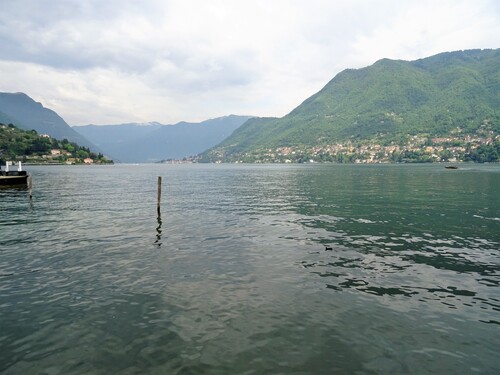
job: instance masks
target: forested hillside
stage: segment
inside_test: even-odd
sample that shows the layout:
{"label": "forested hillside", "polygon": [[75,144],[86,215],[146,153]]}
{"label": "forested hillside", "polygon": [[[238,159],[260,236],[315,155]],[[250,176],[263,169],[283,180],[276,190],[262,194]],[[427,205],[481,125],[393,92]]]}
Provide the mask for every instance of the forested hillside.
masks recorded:
{"label": "forested hillside", "polygon": [[[347,69],[337,75],[319,92],[306,100],[290,113],[282,118],[252,119],[234,132],[232,136],[213,149],[203,155],[203,160],[238,160],[250,155],[258,155],[281,148],[291,147],[295,151],[306,148],[312,154],[317,147],[327,151],[336,145],[348,143],[358,148],[362,145],[416,145],[427,142],[431,147],[434,139],[447,139],[448,143],[466,141],[466,137],[481,138],[486,143],[500,133],[500,50],[491,50],[474,50],[445,53],[410,62],[406,61],[383,59],[368,67],[360,69]],[[420,141],[412,142],[413,137],[417,137]]]}
{"label": "forested hillside", "polygon": [[58,140],[45,135],[40,135],[34,130],[28,131],[16,128],[13,124],[4,124],[0,123],[0,162],[3,166],[6,160],[19,161],[41,164],[58,163],[72,164],[87,163],[112,163],[101,154],[92,153],[89,148],[80,146],[66,139]]}
{"label": "forested hillside", "polygon": [[75,131],[54,111],[33,100],[31,97],[23,93],[10,93],[0,92],[0,123],[8,124],[13,123],[17,128],[25,130],[35,130],[40,134],[46,134],[57,139],[67,139],[80,145],[85,146],[95,151],[101,151],[84,137]]}

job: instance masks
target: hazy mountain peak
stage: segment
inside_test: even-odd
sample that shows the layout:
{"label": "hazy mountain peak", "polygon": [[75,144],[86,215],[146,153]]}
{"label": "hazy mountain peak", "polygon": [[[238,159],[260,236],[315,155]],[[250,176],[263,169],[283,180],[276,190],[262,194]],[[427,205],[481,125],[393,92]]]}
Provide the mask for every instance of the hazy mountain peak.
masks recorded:
{"label": "hazy mountain peak", "polygon": [[196,123],[182,121],[173,125],[163,125],[157,122],[152,122],[143,124],[135,123],[112,125],[91,125],[74,127],[75,129],[114,157],[116,161],[129,162],[153,162],[171,158],[178,159],[200,153],[220,142],[251,117],[249,116],[229,115]]}

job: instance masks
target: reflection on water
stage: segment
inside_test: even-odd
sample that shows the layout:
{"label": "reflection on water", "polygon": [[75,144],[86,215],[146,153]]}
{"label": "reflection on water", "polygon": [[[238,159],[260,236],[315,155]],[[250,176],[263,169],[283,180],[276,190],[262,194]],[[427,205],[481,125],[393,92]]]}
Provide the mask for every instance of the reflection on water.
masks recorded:
{"label": "reflection on water", "polygon": [[[476,238],[468,239],[455,236],[449,239],[437,239],[429,234],[423,237],[415,237],[407,234],[402,236],[344,235],[337,234],[328,241],[330,250],[325,250],[325,253],[316,252],[310,255],[308,260],[302,260],[301,265],[319,276],[331,278],[327,286],[332,289],[353,288],[359,291],[380,295],[403,295],[407,297],[417,297],[421,300],[434,299],[452,308],[459,304],[470,306],[480,302],[482,308],[488,310],[500,310],[499,299],[495,298],[496,291],[481,287],[497,287],[500,281],[499,246],[497,242]],[[491,298],[483,300],[475,298],[478,289]],[[324,242],[328,234],[318,242]],[[463,286],[469,286],[470,290],[465,290]],[[489,323],[500,323],[494,319]],[[412,279],[417,282],[412,286]]]}
{"label": "reflection on water", "polygon": [[159,247],[161,247],[162,243],[161,241],[162,229],[162,223],[161,216],[160,207],[158,207],[157,212],[157,224],[158,224],[156,228],[156,239],[154,243]]}
{"label": "reflection on water", "polygon": [[[500,241],[498,224],[493,219],[499,216],[500,198],[491,188],[500,182],[498,172],[464,175],[446,175],[435,169],[412,169],[415,175],[402,168],[380,168],[367,172],[362,168],[345,170],[342,174],[319,174],[310,183],[301,185],[306,189],[307,202],[298,206],[302,216],[298,220],[304,228],[308,228],[309,240],[326,246],[325,251],[310,251],[300,264],[312,273],[324,278],[327,288],[338,291],[349,289],[378,296],[402,296],[424,302],[434,301],[451,309],[464,308],[463,313],[478,314],[475,305],[479,307],[483,318],[477,320],[487,323],[500,324],[498,317],[490,319],[500,307],[497,288],[500,277],[499,247]],[[477,212],[489,213],[489,220],[477,220],[484,217]],[[289,240],[304,240],[298,235],[290,235]],[[342,187],[345,183],[349,186],[348,190]]]}
{"label": "reflection on water", "polygon": [[[7,374],[48,373],[52,374],[223,373],[312,373],[317,374],[458,373],[499,373],[496,349],[499,345],[500,219],[500,166],[466,166],[451,173],[440,166],[344,166],[336,165],[282,166],[166,166],[118,166],[108,167],[32,167],[36,183],[31,207],[25,191],[0,192],[0,372]],[[158,174],[163,176],[162,211],[155,212]]]}

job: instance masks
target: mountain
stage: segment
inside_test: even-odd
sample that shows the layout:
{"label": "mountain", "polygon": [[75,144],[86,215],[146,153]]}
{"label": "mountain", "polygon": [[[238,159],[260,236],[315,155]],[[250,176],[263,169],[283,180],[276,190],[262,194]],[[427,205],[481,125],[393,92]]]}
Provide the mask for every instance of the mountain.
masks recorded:
{"label": "mountain", "polygon": [[15,119],[1,111],[0,112],[0,124],[13,124],[17,121],[18,122],[20,122]]}
{"label": "mountain", "polygon": [[127,144],[136,140],[144,137],[151,132],[164,125],[155,122],[142,124],[132,123],[113,125],[94,125],[74,126],[73,129],[95,144],[102,149],[108,154],[113,156],[113,158],[122,161],[124,156],[125,160],[130,151],[128,148]]}
{"label": "mountain", "polygon": [[342,142],[385,138],[395,140],[403,136],[426,133],[431,136],[444,136],[456,131],[464,133],[473,133],[486,124],[496,134],[500,134],[500,49],[490,50],[472,50],[442,53],[434,56],[413,61],[382,59],[370,66],[360,69],[347,69],[338,74],[320,91],[306,100],[289,114],[281,118],[257,118],[251,119],[220,144],[203,155],[207,159],[218,158],[222,155],[234,155],[253,152],[260,149],[271,149],[279,147],[311,147],[336,144]]}
{"label": "mountain", "polygon": [[[0,165],[3,165],[7,160],[20,161],[36,164],[83,164],[87,158],[92,159],[92,163],[101,164],[108,164],[113,162],[108,160],[101,154],[90,152],[88,148],[80,146],[67,140],[58,140],[52,137],[48,137],[39,134],[33,130],[24,130],[17,128],[12,124],[7,125],[0,122]],[[56,153],[51,153],[55,149],[59,151]]]}
{"label": "mountain", "polygon": [[180,159],[192,155],[198,154],[219,143],[251,117],[230,115],[197,123],[180,122],[174,125],[164,125],[157,123],[109,125],[90,125],[73,127],[75,130],[96,144],[120,162],[154,162],[169,159]]}
{"label": "mountain", "polygon": [[46,134],[57,139],[66,139],[79,145],[88,147],[95,151],[101,151],[92,143],[74,130],[55,112],[45,107],[40,103],[36,102],[26,94],[22,93],[0,93],[0,122],[7,124],[11,123],[24,130],[35,130],[40,134]]}

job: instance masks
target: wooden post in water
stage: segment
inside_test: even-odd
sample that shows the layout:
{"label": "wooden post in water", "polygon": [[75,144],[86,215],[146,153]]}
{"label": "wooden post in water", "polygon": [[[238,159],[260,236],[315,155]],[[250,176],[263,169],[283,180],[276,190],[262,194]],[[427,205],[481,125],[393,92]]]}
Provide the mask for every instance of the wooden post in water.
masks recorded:
{"label": "wooden post in water", "polygon": [[158,216],[160,216],[160,212],[161,198],[161,189],[162,177],[160,176],[158,176],[158,183],[157,200],[157,208]]}
{"label": "wooden post in water", "polygon": [[161,209],[160,211],[161,205],[161,187],[162,177],[158,175],[158,180],[157,201],[157,217],[158,227],[156,228],[156,232],[157,232],[155,244],[157,244],[159,248],[160,246],[161,248],[161,228],[162,224],[161,215]]}

